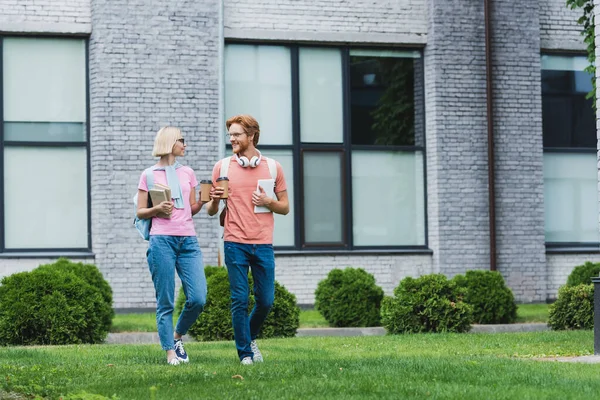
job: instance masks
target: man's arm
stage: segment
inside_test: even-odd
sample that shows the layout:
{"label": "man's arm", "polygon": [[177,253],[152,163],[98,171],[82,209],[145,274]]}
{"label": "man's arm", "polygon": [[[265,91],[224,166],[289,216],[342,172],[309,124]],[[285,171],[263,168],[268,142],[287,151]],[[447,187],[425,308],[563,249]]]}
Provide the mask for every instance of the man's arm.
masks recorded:
{"label": "man's arm", "polygon": [[287,190],[275,193],[276,199],[269,197],[267,197],[262,187],[259,186],[260,192],[253,192],[252,201],[253,205],[258,206],[262,206],[266,207],[271,211],[278,214],[285,215],[289,214],[289,202],[288,197]]}
{"label": "man's arm", "polygon": [[219,209],[219,203],[224,192],[224,189],[221,187],[214,187],[214,185],[211,189],[210,194],[211,199],[212,200],[207,203],[207,212],[209,216],[214,216],[212,215],[218,214],[217,213]]}

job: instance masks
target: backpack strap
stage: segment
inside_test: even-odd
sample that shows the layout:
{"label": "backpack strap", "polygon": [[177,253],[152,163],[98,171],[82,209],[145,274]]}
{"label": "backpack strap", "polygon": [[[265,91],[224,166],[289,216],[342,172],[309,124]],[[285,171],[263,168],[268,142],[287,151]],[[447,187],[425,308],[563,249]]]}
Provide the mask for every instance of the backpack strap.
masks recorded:
{"label": "backpack strap", "polygon": [[276,180],[277,176],[277,167],[276,162],[275,160],[270,158],[266,158],[270,174],[272,178],[272,179]]}
{"label": "backpack strap", "polygon": [[147,180],[147,186],[148,190],[152,189],[154,186],[154,181],[153,168],[149,168],[145,170],[145,172]]}
{"label": "backpack strap", "polygon": [[224,158],[221,161],[220,169],[220,173],[219,177],[227,177],[229,167],[231,158],[231,156]]}

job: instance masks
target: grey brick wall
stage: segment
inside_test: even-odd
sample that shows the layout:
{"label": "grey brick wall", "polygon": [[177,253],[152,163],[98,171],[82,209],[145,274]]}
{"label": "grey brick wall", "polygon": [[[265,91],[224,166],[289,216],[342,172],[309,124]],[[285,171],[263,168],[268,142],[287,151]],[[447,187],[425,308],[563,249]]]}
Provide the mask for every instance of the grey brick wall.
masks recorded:
{"label": "grey brick wall", "polygon": [[[219,134],[224,131],[219,120],[219,1],[182,1],[172,2],[137,0],[92,0],[93,32],[90,41],[90,90],[92,189],[92,224],[93,246],[97,264],[114,289],[114,307],[150,307],[154,305],[154,292],[145,258],[147,243],[142,240],[132,226],[134,207],[132,200],[142,170],[157,162],[151,156],[154,137],[161,125],[169,124],[180,127],[189,144],[183,163],[194,168],[198,180],[209,176],[213,165],[219,158]],[[215,218],[208,219],[203,209],[195,218],[198,238],[207,264],[217,264],[218,224]]]}
{"label": "grey brick wall", "polygon": [[51,33],[89,33],[91,30],[90,0],[0,0],[0,32],[28,32]]}
{"label": "grey brick wall", "polygon": [[[51,257],[45,258],[34,258],[19,256],[15,256],[14,258],[6,259],[0,259],[0,279],[7,276],[20,272],[30,271],[41,265],[55,262],[57,260]],[[94,263],[94,259],[91,257],[78,257],[69,257],[69,259],[75,262]]]}
{"label": "grey brick wall", "polygon": [[498,268],[514,291],[516,298],[524,302],[543,301],[546,296],[546,278],[544,221],[543,154],[541,111],[541,80],[540,41],[537,3],[516,3],[509,0],[493,1],[492,11],[493,21],[492,28],[494,110],[496,185]]}
{"label": "grey brick wall", "polygon": [[427,12],[425,0],[383,0],[379,1],[365,0],[328,0],[316,2],[309,0],[225,0],[225,38],[233,38],[267,40],[302,40],[328,42],[369,42],[403,44],[414,43],[425,44],[427,31]]}
{"label": "grey brick wall", "polygon": [[415,278],[424,274],[432,273],[432,263],[431,256],[427,255],[312,255],[299,256],[278,255],[276,259],[276,280],[296,295],[298,304],[314,304],[314,292],[319,281],[323,280],[332,269],[344,269],[348,267],[362,268],[371,273],[375,276],[377,284],[383,288],[386,295],[392,295],[394,289],[403,278],[410,276]]}
{"label": "grey brick wall", "polygon": [[428,43],[425,52],[425,84],[429,244],[433,252],[433,270],[452,276],[470,269],[489,269],[489,245],[487,157],[485,54],[483,1],[429,0]]}
{"label": "grey brick wall", "polygon": [[[568,50],[586,50],[580,33],[582,29],[576,22],[582,14],[579,10],[572,10],[566,6],[566,0],[539,0],[539,20],[541,44],[541,49]],[[534,19],[529,21],[525,21],[528,25],[534,23]],[[527,6],[531,6],[528,1]]]}

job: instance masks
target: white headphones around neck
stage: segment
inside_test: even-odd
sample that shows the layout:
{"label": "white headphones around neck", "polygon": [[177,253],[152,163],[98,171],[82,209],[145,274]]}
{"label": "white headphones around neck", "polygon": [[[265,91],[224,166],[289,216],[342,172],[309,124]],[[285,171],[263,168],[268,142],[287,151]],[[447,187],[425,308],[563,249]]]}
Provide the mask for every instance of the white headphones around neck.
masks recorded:
{"label": "white headphones around neck", "polygon": [[235,158],[239,165],[245,168],[249,167],[254,168],[256,168],[260,163],[262,159],[262,155],[261,155],[260,151],[257,150],[258,154],[258,156],[253,156],[249,161],[247,157],[243,156],[240,157],[237,153],[235,156]]}

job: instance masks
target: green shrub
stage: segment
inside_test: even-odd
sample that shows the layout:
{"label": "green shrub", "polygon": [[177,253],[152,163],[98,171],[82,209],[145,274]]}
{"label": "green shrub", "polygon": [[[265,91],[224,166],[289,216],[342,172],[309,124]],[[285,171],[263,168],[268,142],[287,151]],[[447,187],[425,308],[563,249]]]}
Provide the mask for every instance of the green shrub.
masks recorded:
{"label": "green shrub", "polygon": [[[227,268],[217,268],[210,271],[207,275],[208,292],[205,306],[197,321],[193,324],[188,333],[197,340],[204,341],[233,340],[233,332],[230,307],[231,303]],[[260,338],[283,337],[294,337],[299,324],[299,316],[300,310],[296,303],[296,297],[276,281],[275,284],[275,294],[273,306],[261,329]],[[175,315],[179,316],[185,302],[185,293],[180,289],[175,308]],[[254,296],[251,291],[249,298],[249,314],[254,304]],[[252,278],[249,274],[249,286],[253,287]]]}
{"label": "green shrub", "polygon": [[112,307],[113,300],[112,295],[112,289],[99,270],[95,265],[91,264],[76,263],[64,258],[59,258],[56,262],[39,266],[37,270],[48,270],[58,269],[73,273],[84,280],[92,286],[98,289],[104,300],[110,308],[110,312],[102,315],[106,331],[110,331],[112,325],[112,321],[114,317],[114,311]]}
{"label": "green shrub", "polygon": [[582,265],[576,266],[568,277],[566,285],[569,286],[576,286],[582,284],[591,284],[591,278],[600,276],[600,263],[592,263],[588,261]]}
{"label": "green shrub", "polygon": [[0,345],[31,345],[97,343],[102,342],[108,333],[105,321],[106,315],[111,314],[112,310],[103,297],[99,289],[93,286],[72,272],[62,269],[43,268],[8,276],[2,279],[0,287]]}
{"label": "green shrub", "polygon": [[444,275],[439,274],[423,275],[416,279],[408,277],[401,281],[394,291],[394,297],[385,297],[382,304],[382,324],[389,333],[453,332],[465,332],[469,330],[473,320],[473,308],[463,300],[465,293],[465,289],[457,286],[455,281],[447,279]]}
{"label": "green shrub", "polygon": [[382,289],[376,283],[373,275],[360,268],[347,268],[343,270],[339,269],[332,269],[325,279],[319,282],[315,294],[315,307],[328,322],[331,326],[340,327],[353,327],[378,326],[380,322],[380,313],[381,303],[384,294]]}
{"label": "green shrub", "polygon": [[564,286],[559,289],[557,301],[550,305],[548,325],[554,330],[589,329],[593,329],[594,307],[593,301],[594,293],[594,289],[593,284],[582,284],[575,286]]}
{"label": "green shrub", "polygon": [[453,278],[458,286],[466,289],[464,301],[473,307],[473,312],[474,322],[480,324],[491,324],[512,323],[516,321],[517,315],[517,308],[512,291],[507,287],[501,274],[496,271],[470,270],[464,275],[458,275]]}

